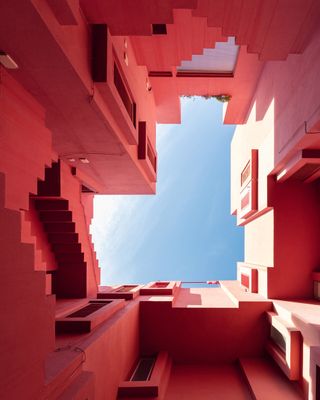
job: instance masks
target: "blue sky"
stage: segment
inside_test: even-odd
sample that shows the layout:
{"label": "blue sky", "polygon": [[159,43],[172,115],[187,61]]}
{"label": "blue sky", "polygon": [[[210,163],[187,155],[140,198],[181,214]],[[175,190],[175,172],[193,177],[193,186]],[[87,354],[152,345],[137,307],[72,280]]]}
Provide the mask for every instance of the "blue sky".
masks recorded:
{"label": "blue sky", "polygon": [[236,262],[243,260],[243,229],[236,226],[235,217],[230,216],[230,143],[235,126],[222,125],[222,104],[213,99],[196,98],[192,99],[182,98],[182,125],[157,125],[158,174],[157,191],[156,196],[96,196],[94,206],[95,215],[91,228],[101,270],[101,284],[136,283],[145,283],[156,280],[218,280],[236,278]]}

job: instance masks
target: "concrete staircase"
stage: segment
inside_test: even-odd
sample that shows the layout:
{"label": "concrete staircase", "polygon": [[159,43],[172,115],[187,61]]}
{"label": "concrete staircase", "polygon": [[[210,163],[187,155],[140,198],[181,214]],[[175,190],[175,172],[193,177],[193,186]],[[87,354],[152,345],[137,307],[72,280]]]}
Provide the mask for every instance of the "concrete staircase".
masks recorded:
{"label": "concrete staircase", "polygon": [[59,298],[79,298],[86,297],[87,293],[87,266],[76,229],[76,225],[69,207],[69,202],[60,196],[60,168],[59,163],[53,163],[51,168],[46,168],[45,176],[45,180],[38,183],[38,191],[37,195],[33,197],[34,204],[51,248],[57,262],[58,269],[52,272],[52,286],[53,292]]}
{"label": "concrete staircase", "polygon": [[296,400],[300,400],[304,398],[297,385],[297,383],[293,383],[287,379],[281,370],[271,359],[262,357],[256,358],[243,358],[239,360],[240,367],[251,393],[253,399],[260,400],[273,400],[277,399]]}

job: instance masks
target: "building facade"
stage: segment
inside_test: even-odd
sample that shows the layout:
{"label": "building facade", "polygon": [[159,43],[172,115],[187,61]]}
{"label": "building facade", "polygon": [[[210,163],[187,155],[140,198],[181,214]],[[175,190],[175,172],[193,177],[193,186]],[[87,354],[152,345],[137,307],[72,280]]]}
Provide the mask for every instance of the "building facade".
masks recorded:
{"label": "building facade", "polygon": [[[155,398],[164,399],[320,399],[320,252],[318,242],[320,235],[320,103],[319,99],[320,43],[320,4],[318,0],[252,0],[247,2],[238,0],[15,0],[0,2],[0,130],[1,342],[1,395],[5,399],[77,399]],[[156,123],[180,123],[180,96],[215,97],[224,103],[224,123],[237,125],[231,146],[231,212],[245,231],[245,257],[237,264],[237,281],[223,281],[213,288],[185,288],[182,282],[154,282],[144,285],[125,283],[121,286],[100,286],[100,271],[89,231],[93,210],[93,196],[101,194],[155,194],[157,173]]]}

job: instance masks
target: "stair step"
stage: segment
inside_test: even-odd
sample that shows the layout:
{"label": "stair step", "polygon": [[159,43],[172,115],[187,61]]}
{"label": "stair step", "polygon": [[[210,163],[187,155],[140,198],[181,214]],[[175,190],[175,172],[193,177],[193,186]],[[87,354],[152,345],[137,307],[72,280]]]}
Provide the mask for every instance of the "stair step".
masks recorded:
{"label": "stair step", "polygon": [[40,220],[43,222],[72,222],[72,213],[71,211],[63,210],[42,210],[44,211],[39,211]]}
{"label": "stair step", "polygon": [[35,205],[36,209],[40,211],[41,210],[68,210],[68,200],[57,198],[53,199],[47,198],[40,198],[34,197]]}
{"label": "stair step", "polygon": [[58,261],[60,266],[60,262],[65,262],[74,263],[83,262],[84,260],[84,255],[85,254],[77,252],[79,253],[55,253],[56,258]]}
{"label": "stair step", "polygon": [[243,372],[254,399],[263,400],[285,399],[288,400],[300,400],[304,398],[296,385],[287,379],[287,378],[276,364],[272,361],[266,358],[248,358],[240,359],[240,366]]}
{"label": "stair step", "polygon": [[56,255],[59,253],[70,253],[72,254],[77,253],[81,253],[81,244],[79,243],[55,243],[57,244],[53,244],[52,247],[53,250]]}
{"label": "stair step", "polygon": [[53,232],[58,233],[62,232],[64,233],[68,232],[73,233],[75,232],[75,223],[73,222],[46,222],[43,224],[46,232],[49,233]]}
{"label": "stair step", "polygon": [[77,233],[69,232],[61,232],[57,233],[48,233],[48,238],[50,243],[53,244],[61,244],[74,243],[78,243],[79,240],[78,235]]}

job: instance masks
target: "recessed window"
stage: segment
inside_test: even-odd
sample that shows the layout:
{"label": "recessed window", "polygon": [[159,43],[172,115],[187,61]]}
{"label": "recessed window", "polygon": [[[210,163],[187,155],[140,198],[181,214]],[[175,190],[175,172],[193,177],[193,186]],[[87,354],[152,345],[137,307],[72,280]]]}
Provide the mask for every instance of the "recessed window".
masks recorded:
{"label": "recessed window", "polygon": [[147,381],[150,379],[155,362],[156,358],[155,356],[151,356],[149,357],[142,357],[140,358],[136,367],[130,379],[130,381]]}
{"label": "recessed window", "polygon": [[286,344],[285,339],[281,332],[277,330],[274,326],[271,326],[270,335],[270,336],[272,340],[283,353],[287,352],[286,351]]}
{"label": "recessed window", "polygon": [[153,288],[166,288],[168,286],[169,282],[157,282],[153,284],[152,287]]}
{"label": "recessed window", "polygon": [[116,63],[114,63],[114,82],[123,104],[124,105],[131,120],[134,126],[135,128],[136,126],[136,105],[132,99],[126,84],[123,78],[122,77],[120,70]]}
{"label": "recessed window", "polygon": [[122,286],[115,291],[118,293],[123,293],[128,292],[135,288],[137,286],[135,285],[125,285],[123,286]]}
{"label": "recessed window", "polygon": [[152,24],[152,34],[155,35],[166,35],[167,33],[167,31],[166,24]]}
{"label": "recessed window", "polygon": [[73,313],[68,315],[67,318],[84,318],[88,316],[109,304],[111,303],[109,302],[100,302],[99,301],[91,303],[84,307],[79,310],[78,310]]}

